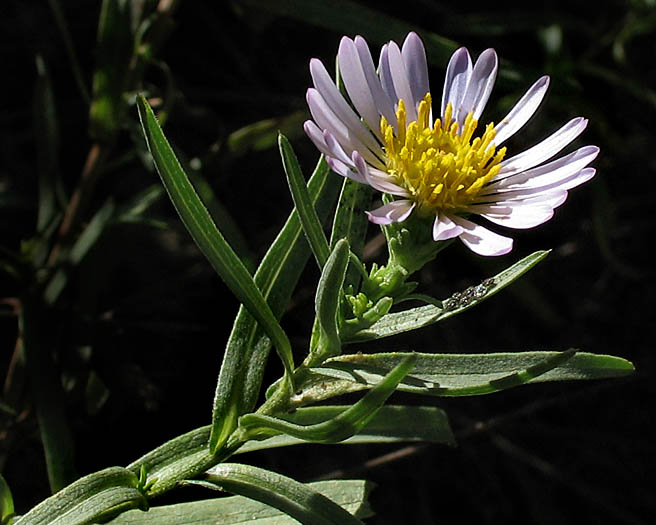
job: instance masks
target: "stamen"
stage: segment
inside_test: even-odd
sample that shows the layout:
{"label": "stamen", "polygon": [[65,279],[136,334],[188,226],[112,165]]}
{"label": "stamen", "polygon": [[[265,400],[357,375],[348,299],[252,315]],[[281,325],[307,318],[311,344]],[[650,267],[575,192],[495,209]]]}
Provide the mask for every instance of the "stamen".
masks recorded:
{"label": "stamen", "polygon": [[472,139],[478,124],[471,112],[466,116],[462,128],[453,118],[453,108],[450,103],[445,110],[443,120],[438,119],[430,127],[431,96],[428,92],[417,108],[417,120],[406,124],[407,115],[404,100],[399,100],[396,112],[398,132],[382,116],[380,123],[381,133],[384,139],[385,162],[388,171],[395,179],[396,183],[406,189],[417,204],[420,213],[435,213],[440,210],[464,211],[490,180],[498,174],[506,149],[496,150],[493,141],[496,134],[493,122],[487,125],[483,134]]}

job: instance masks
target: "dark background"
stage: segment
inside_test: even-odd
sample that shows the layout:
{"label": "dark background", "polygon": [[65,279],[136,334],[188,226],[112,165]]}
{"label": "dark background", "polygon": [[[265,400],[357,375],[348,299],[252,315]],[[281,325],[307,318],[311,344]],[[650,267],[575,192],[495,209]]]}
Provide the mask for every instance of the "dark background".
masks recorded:
{"label": "dark background", "polygon": [[[508,232],[516,239],[512,254],[490,260],[476,256],[457,243],[419,273],[420,291],[441,298],[476,283],[538,249],[552,249],[550,256],[511,288],[463,315],[414,333],[380,342],[376,349],[467,353],[575,348],[630,359],[638,370],[628,378],[591,383],[534,385],[479,398],[447,399],[395,398],[445,407],[460,443],[457,449],[434,446],[299,447],[249,456],[248,461],[306,482],[340,473],[377,482],[370,501],[378,515],[370,523],[650,523],[654,520],[652,403],[654,270],[649,251],[654,238],[656,81],[654,67],[656,12],[652,1],[611,1],[593,9],[587,1],[551,2],[533,9],[525,2],[470,3],[411,0],[395,4],[357,1],[347,5],[372,8],[396,20],[398,27],[364,10],[354,17],[335,1],[336,16],[312,20],[303,11],[280,15],[288,2],[181,2],[174,16],[175,26],[157,55],[161,66],[149,68],[144,85],[173,104],[164,129],[177,150],[215,190],[215,216],[241,257],[252,267],[274,238],[292,206],[275,144],[278,127],[289,136],[307,176],[318,155],[302,131],[310,57],[320,57],[331,72],[341,35],[364,35],[376,56],[383,39],[400,40],[411,27],[424,37],[430,32],[467,46],[475,57],[487,47],[495,47],[503,68],[484,117],[496,121],[542,73],[552,75],[550,92],[537,117],[507,145],[519,152],[577,115],[591,119],[579,144],[600,145],[596,178],[573,192],[551,222],[534,230]],[[148,211],[148,218],[164,222],[165,228],[144,222],[112,224],[73,273],[64,298],[57,306],[57,324],[43,328],[58,342],[57,358],[67,390],[67,410],[74,437],[77,469],[81,475],[112,465],[125,465],[172,437],[208,423],[223,348],[238,304],[187,237],[166,198],[161,199]],[[0,56],[3,66],[0,156],[0,243],[15,252],[34,230],[36,189],[33,108],[36,53],[49,67],[58,114],[60,174],[66,192],[75,188],[89,147],[88,108],[76,87],[65,47],[48,3],[7,1],[0,7]],[[48,484],[35,417],[27,389],[12,406],[22,417],[2,415],[0,465],[21,513],[48,495]],[[111,194],[119,204],[158,180],[154,172],[130,152],[144,145],[132,133],[138,118],[132,105],[114,151],[115,162],[99,179],[92,204],[98,206]],[[60,3],[86,81],[90,86],[100,2],[68,0]],[[300,357],[308,341],[317,272],[310,263],[283,322]],[[0,319],[2,370],[7,372],[18,330],[10,299],[21,295],[21,284],[0,273],[0,296],[6,298]],[[277,119],[260,143],[237,141],[239,129],[265,119]],[[446,58],[429,56],[432,92],[440,94]],[[204,496],[182,489],[165,501]],[[369,466],[367,462],[401,449],[402,453]],[[271,381],[281,371],[272,359]]]}

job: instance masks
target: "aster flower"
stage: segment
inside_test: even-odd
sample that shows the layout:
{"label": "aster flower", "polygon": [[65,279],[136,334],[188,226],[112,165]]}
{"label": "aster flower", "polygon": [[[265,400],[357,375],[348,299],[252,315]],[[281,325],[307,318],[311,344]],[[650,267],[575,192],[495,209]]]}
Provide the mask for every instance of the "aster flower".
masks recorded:
{"label": "aster flower", "polygon": [[565,201],[569,190],[593,177],[596,170],[587,166],[598,154],[598,147],[587,146],[550,161],[586,128],[587,119],[576,117],[538,144],[510,157],[502,143],[522,128],[537,110],[548,88],[549,77],[544,76],[537,80],[499,124],[486,124],[482,133],[475,133],[496,79],[498,60],[494,50],[486,49],[473,65],[468,50],[460,47],[452,56],[448,65],[438,118],[434,120],[425,51],[421,39],[411,32],[401,48],[394,42],[383,45],[377,70],[366,42],[361,36],[342,39],[338,51],[339,70],[352,107],[341,94],[320,60],[311,59],[310,70],[314,87],[307,90],[307,100],[312,117],[304,126],[307,135],[324,155],[333,171],[391,196],[384,205],[366,213],[373,223],[384,225],[404,221],[413,213],[433,219],[433,240],[441,241],[457,237],[474,252],[488,256],[506,254],[512,249],[512,239],[498,234],[470,220],[475,214],[501,226],[519,229],[532,228],[549,220],[557,207]]}

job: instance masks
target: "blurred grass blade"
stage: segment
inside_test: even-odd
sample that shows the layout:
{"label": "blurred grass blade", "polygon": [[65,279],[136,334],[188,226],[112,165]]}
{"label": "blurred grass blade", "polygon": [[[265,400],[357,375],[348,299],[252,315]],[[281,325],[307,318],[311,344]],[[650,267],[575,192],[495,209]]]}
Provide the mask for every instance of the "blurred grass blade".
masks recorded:
{"label": "blurred grass blade", "polygon": [[[232,496],[205,500],[187,502],[150,508],[147,512],[131,510],[110,521],[109,525],[190,525],[211,524],[234,525],[247,523],[251,525],[296,525],[298,521],[285,515],[276,508],[242,496]],[[372,486],[369,482],[360,480],[331,480],[305,484],[309,489],[323,495],[359,518],[366,518],[372,515],[367,503],[367,498]]]}
{"label": "blurred grass blade", "polygon": [[69,64],[79,91],[84,101],[88,104],[90,103],[90,96],[86,84],[80,63],[75,52],[75,48],[64,16],[60,4],[58,0],[47,0],[52,12],[56,25],[60,32],[68,58]]}
{"label": "blurred grass blade", "polygon": [[36,59],[37,79],[34,98],[34,126],[36,137],[39,199],[37,223],[37,230],[40,234],[47,229],[56,214],[57,191],[59,172],[59,136],[54,94],[45,62],[41,56],[37,55]]}
{"label": "blurred grass blade", "polygon": [[[437,407],[415,406],[400,406],[390,405],[381,407],[371,421],[364,426],[359,433],[339,443],[344,445],[399,442],[418,441],[444,444],[454,446],[455,440],[446,413]],[[334,418],[346,409],[346,406],[316,406],[296,409],[293,413],[280,417],[286,421],[305,426],[324,422]],[[308,443],[304,440],[283,434],[271,437],[261,441],[250,441],[243,445],[236,453],[238,454],[260,450]]]}
{"label": "blurred grass blade", "polygon": [[134,37],[132,33],[132,19],[131,2],[123,0],[103,0],[101,7],[95,52],[96,66],[93,77],[93,99],[91,103],[89,119],[89,132],[92,139],[102,144],[112,144],[119,130],[125,106],[123,99],[129,76],[128,71],[134,48]]}
{"label": "blurred grass blade", "polygon": [[303,230],[320,269],[324,267],[330,251],[324,232],[308,192],[298,161],[290,143],[284,135],[279,134],[278,142],[284,169],[295,207],[300,219]]}
{"label": "blurred grass blade", "polygon": [[[418,359],[413,371],[399,383],[398,390],[412,393],[435,396],[466,396],[487,394],[529,383],[560,381],[600,379],[625,376],[633,372],[634,368],[630,362],[618,357],[569,350],[565,352],[543,351],[512,353],[469,354],[435,354],[417,353]],[[343,355],[329,360],[321,367],[312,368],[312,372],[317,374],[296,387],[301,388],[306,404],[331,397],[370,388],[410,354],[404,353],[385,353],[381,354],[359,354]]]}
{"label": "blurred grass blade", "polygon": [[10,519],[14,516],[14,506],[12,494],[10,489],[3,476],[0,474],[0,523],[4,524],[8,524]]}
{"label": "blurred grass blade", "polygon": [[217,466],[210,470],[203,481],[194,483],[207,487],[211,487],[247,497],[274,507],[302,523],[317,525],[352,524],[363,524],[360,520],[335,502],[306,485],[276,473],[247,465],[224,463]]}
{"label": "blurred grass blade", "polygon": [[[213,419],[214,428],[210,442],[212,452],[220,447],[237,425],[237,416],[253,411],[260,392],[264,369],[271,346],[270,340],[246,309],[240,306],[225,351],[214,402]],[[310,250],[304,237],[298,214],[294,209],[279,234],[265,255],[255,275],[255,281],[269,304],[275,316],[279,319],[287,307],[293,290],[310,256]],[[308,192],[320,220],[325,220],[332,210],[339,186],[339,178],[331,172],[322,156],[308,183]]]}
{"label": "blurred grass blade", "polygon": [[305,426],[274,417],[257,414],[246,414],[240,418],[239,424],[249,437],[257,439],[281,433],[310,442],[329,443],[336,443],[344,440],[358,433],[376,414],[378,410],[395,390],[399,384],[413,368],[417,357],[413,354],[404,354],[397,364],[383,375],[363,398],[343,411],[330,420]]}
{"label": "blurred grass blade", "polygon": [[38,296],[27,294],[21,297],[19,326],[25,365],[31,391],[31,398],[35,406],[50,488],[54,494],[77,478],[74,463],[74,449],[73,436],[68,424],[68,418],[66,412],[66,399],[62,384],[60,370],[53,358],[52,349],[52,335],[55,331],[52,313],[47,310]]}
{"label": "blurred grass blade", "polygon": [[493,284],[486,288],[486,292],[481,296],[451,308],[428,305],[388,314],[384,316],[377,322],[367,329],[356,333],[345,341],[346,343],[367,341],[392,336],[427,326],[463,312],[497,293],[523,275],[546,257],[550,251],[537,251],[514,264],[493,277]]}
{"label": "blurred grass blade", "polygon": [[48,283],[44,291],[44,300],[48,305],[52,305],[57,301],[68,282],[69,273],[71,269],[79,265],[104,232],[114,218],[115,205],[114,200],[110,197],[97,211],[76,240],[70,251],[66,252],[60,253],[60,259],[62,259],[62,254],[66,253],[62,267],[58,268]]}
{"label": "blurred grass blade", "polygon": [[187,229],[203,254],[206,256],[212,266],[239,300],[260,323],[273,343],[288,375],[293,371],[293,360],[290,343],[287,337],[250,274],[223,237],[187,177],[157,122],[155,115],[143,96],[139,96],[138,101],[139,114],[146,140],[159,174],[176,209]]}
{"label": "blurred grass blade", "polygon": [[236,0],[241,4],[262,11],[291,18],[334,31],[338,33],[353,36],[357,34],[365,34],[370,43],[383,44],[391,39],[400,44],[410,30],[420,32],[425,45],[429,61],[438,64],[441,68],[447,63],[451,54],[458,46],[455,42],[420,28],[401,19],[388,15],[381,11],[363,6],[351,0],[314,0],[310,2],[306,0],[287,0],[283,2],[273,2],[269,0]]}
{"label": "blurred grass blade", "polygon": [[[344,178],[342,189],[332,227],[330,245],[334,246],[339,239],[348,238],[351,252],[361,259],[367,230],[369,222],[365,213],[371,202],[373,192],[371,187],[365,184],[361,184],[348,178]],[[345,287],[351,285],[357,290],[361,277],[361,272],[355,267],[348,267],[344,283]]]}
{"label": "blurred grass blade", "polygon": [[17,520],[13,525],[80,525],[98,522],[122,510],[138,508],[147,509],[146,499],[138,487],[138,479],[132,472],[120,467],[112,467],[89,475],[78,480],[39,504]]}

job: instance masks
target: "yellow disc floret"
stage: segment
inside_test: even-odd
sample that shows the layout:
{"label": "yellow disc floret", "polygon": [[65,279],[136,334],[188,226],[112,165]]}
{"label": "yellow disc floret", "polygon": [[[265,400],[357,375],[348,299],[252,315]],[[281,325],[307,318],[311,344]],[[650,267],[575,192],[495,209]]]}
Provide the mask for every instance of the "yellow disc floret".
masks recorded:
{"label": "yellow disc floret", "polygon": [[478,123],[470,112],[466,117],[461,131],[458,122],[452,119],[453,110],[451,104],[447,106],[443,120],[437,119],[431,129],[429,121],[431,97],[428,92],[418,106],[418,119],[406,125],[406,111],[404,101],[400,99],[396,113],[398,133],[382,116],[380,126],[384,141],[386,171],[395,178],[398,185],[406,189],[417,206],[420,213],[435,213],[440,210],[453,211],[465,210],[481,190],[500,170],[500,165],[507,148],[496,149],[492,142],[496,134],[493,124],[488,124],[482,136],[472,139]]}

